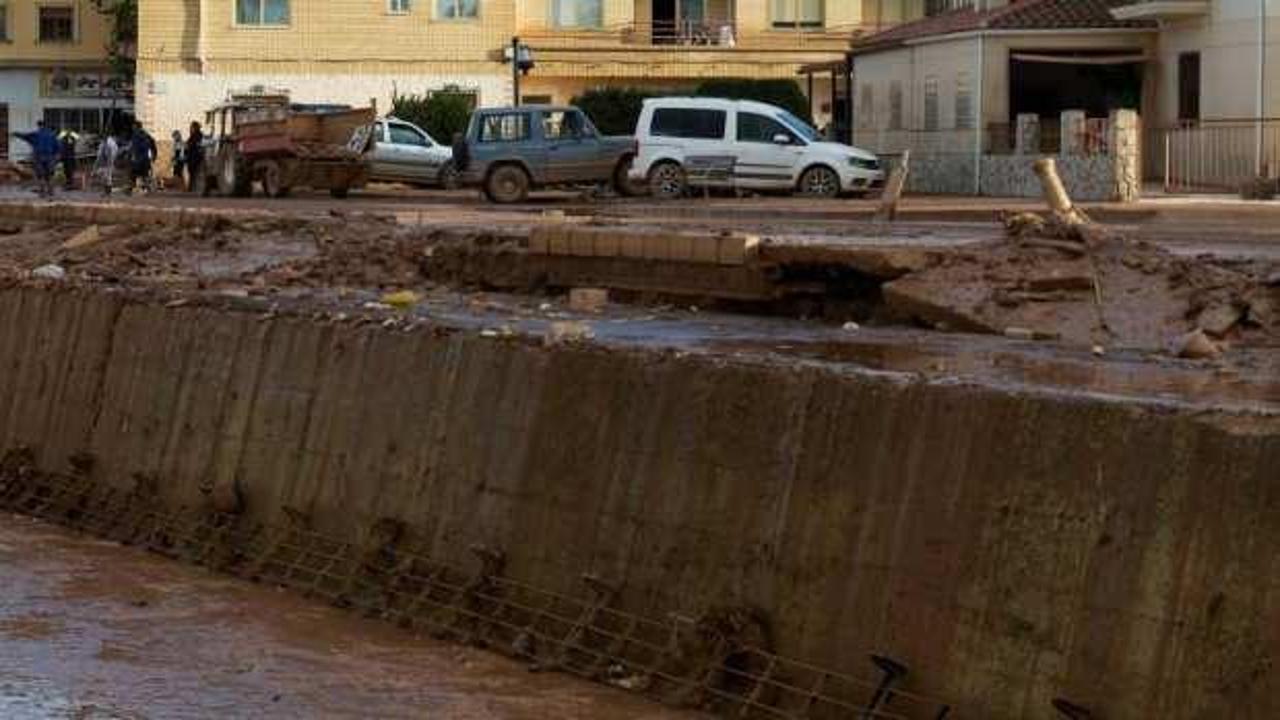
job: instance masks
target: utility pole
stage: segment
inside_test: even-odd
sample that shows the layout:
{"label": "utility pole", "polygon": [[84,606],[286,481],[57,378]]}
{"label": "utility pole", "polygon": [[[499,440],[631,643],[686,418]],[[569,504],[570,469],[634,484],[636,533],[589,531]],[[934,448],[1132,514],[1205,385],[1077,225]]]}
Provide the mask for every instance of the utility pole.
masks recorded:
{"label": "utility pole", "polygon": [[513,105],[518,107],[521,103],[520,98],[520,75],[521,75],[519,58],[520,44],[519,36],[513,36],[511,42],[511,59],[513,90]]}

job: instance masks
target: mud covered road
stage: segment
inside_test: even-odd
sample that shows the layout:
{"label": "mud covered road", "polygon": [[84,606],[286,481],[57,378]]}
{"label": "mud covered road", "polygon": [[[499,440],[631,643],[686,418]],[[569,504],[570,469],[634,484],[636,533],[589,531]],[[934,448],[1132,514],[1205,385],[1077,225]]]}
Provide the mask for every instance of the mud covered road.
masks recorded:
{"label": "mud covered road", "polygon": [[269,588],[217,576],[136,550],[80,537],[23,517],[0,513],[0,716],[9,720],[72,718],[79,720],[134,720],[164,718],[437,718],[457,720],[544,719],[679,720],[702,716],[669,710],[616,690],[552,674],[530,674],[523,666],[484,651],[412,637],[387,624],[367,620]]}

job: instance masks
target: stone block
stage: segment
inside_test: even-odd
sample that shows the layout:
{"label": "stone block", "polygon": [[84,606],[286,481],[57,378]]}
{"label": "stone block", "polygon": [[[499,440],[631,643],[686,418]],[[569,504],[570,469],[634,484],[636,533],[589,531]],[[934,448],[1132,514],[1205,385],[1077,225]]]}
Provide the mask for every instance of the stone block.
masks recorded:
{"label": "stone block", "polygon": [[550,253],[550,237],[557,230],[557,226],[539,226],[533,228],[530,232],[527,243],[527,251],[532,254],[544,255]]}
{"label": "stone block", "polygon": [[608,290],[603,288],[572,288],[569,293],[569,309],[578,312],[599,312],[609,303]]}
{"label": "stone block", "polygon": [[569,254],[576,257],[590,257],[594,255],[594,247],[597,230],[593,228],[583,227],[571,227],[568,232],[569,238]]}
{"label": "stone block", "polygon": [[622,240],[620,236],[620,232],[615,229],[610,228],[597,231],[594,235],[593,250],[593,255],[597,257],[618,257],[621,253]]}
{"label": "stone block", "polygon": [[758,257],[760,242],[760,238],[755,235],[736,233],[731,235],[718,237],[717,259],[721,265],[743,265],[752,262]]}

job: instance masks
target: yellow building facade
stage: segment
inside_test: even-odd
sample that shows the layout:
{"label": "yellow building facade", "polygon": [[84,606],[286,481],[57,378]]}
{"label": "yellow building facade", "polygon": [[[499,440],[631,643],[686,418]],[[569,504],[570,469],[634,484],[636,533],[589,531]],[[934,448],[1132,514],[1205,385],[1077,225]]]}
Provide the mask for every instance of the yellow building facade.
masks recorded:
{"label": "yellow building facade", "polygon": [[32,130],[41,119],[55,128],[97,133],[110,121],[111,113],[129,109],[131,89],[113,82],[108,67],[110,23],[88,0],[0,0],[0,132],[7,142],[0,143],[0,152],[12,158],[23,158],[29,154],[29,146],[9,136],[11,132]]}
{"label": "yellow building facade", "polygon": [[[323,0],[145,0],[141,3],[137,100],[139,117],[156,133],[184,127],[229,93],[259,87],[288,90],[297,101],[363,104],[374,98],[384,110],[395,93],[417,94],[451,87],[475,94],[477,106],[508,104],[514,99],[509,49],[516,36],[531,49],[535,66],[519,83],[523,100],[564,102],[591,86],[624,85],[671,89],[691,87],[707,77],[796,78],[801,65],[842,59],[853,35],[902,18],[918,0]],[[815,98],[830,98],[830,80],[822,77],[814,89]],[[819,116],[830,109],[829,101],[814,103]]]}

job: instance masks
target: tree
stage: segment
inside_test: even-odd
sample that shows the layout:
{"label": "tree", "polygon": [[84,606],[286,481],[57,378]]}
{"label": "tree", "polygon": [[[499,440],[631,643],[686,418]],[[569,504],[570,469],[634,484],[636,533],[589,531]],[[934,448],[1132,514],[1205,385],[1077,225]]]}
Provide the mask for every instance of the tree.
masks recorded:
{"label": "tree", "polygon": [[111,26],[108,46],[109,60],[115,77],[126,82],[131,86],[136,74],[136,53],[138,34],[138,0],[91,0],[97,11],[108,18]]}

